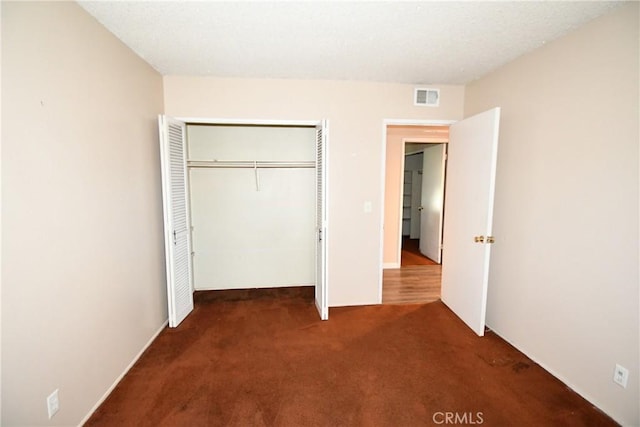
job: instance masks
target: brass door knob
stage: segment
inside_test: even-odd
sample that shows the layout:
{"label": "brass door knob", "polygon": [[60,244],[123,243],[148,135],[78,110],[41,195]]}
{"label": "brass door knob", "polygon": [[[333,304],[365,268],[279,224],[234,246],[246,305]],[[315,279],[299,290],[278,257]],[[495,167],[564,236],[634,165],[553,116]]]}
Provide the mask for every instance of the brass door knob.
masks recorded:
{"label": "brass door knob", "polygon": [[475,236],[474,238],[474,242],[479,243],[484,243],[485,239],[485,236]]}

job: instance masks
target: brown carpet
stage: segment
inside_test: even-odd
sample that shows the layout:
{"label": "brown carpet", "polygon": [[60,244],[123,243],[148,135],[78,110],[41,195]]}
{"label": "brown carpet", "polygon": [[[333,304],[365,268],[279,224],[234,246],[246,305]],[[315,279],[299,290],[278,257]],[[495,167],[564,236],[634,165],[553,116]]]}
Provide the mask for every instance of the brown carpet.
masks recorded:
{"label": "brown carpet", "polygon": [[330,309],[330,321],[320,322],[313,301],[313,288],[297,288],[280,290],[196,292],[196,309],[177,329],[165,329],[88,422],[87,426],[408,426],[443,425],[446,417],[460,425],[515,426],[607,426],[615,423],[526,357],[492,333],[482,338],[477,337],[440,302],[422,305],[387,305]]}

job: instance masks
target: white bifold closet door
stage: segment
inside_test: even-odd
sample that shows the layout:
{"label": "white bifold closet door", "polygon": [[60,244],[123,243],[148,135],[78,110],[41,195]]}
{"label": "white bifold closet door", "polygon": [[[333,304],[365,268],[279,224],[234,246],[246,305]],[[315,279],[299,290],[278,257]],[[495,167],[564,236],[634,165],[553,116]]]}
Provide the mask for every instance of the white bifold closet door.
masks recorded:
{"label": "white bifold closet door", "polygon": [[194,305],[193,301],[190,230],[190,216],[189,211],[185,153],[186,141],[186,126],[183,122],[164,116],[159,116],[159,126],[163,199],[164,225],[169,327],[177,327],[193,309]]}
{"label": "white bifold closet door", "polygon": [[327,133],[328,129],[326,119],[316,126],[316,233],[316,269],[315,292],[315,300],[316,306],[322,320],[328,320],[328,297],[327,274],[327,199],[326,191],[327,185]]}

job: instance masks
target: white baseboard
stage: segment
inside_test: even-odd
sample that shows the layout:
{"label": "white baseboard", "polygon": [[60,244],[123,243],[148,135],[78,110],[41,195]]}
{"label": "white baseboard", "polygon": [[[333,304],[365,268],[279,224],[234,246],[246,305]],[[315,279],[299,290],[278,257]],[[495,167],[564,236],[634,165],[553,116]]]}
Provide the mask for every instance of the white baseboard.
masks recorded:
{"label": "white baseboard", "polygon": [[194,291],[205,291],[228,290],[241,290],[264,289],[282,288],[295,287],[314,287],[316,283],[294,283],[292,284],[278,284],[256,285],[249,286],[243,285],[238,286],[240,287],[222,287],[208,286],[194,287]]}
{"label": "white baseboard", "polygon": [[564,376],[559,374],[556,370],[544,363],[535,355],[527,349],[518,345],[514,342],[506,338],[503,334],[496,330],[491,325],[485,325],[494,333],[526,356],[539,366],[564,384],[568,388],[575,392],[579,395],[615,421],[625,426],[625,422],[617,417],[609,411],[604,408],[599,401],[569,380]]}
{"label": "white baseboard", "polygon": [[168,324],[168,318],[157,331],[153,335],[140,351],[133,359],[130,363],[124,370],[116,379],[114,382],[79,424],[79,427],[82,427],[89,419],[98,408],[106,399],[124,377],[134,365],[142,355],[158,336],[165,328]]}
{"label": "white baseboard", "polygon": [[401,267],[400,263],[396,262],[394,263],[383,263],[383,269],[396,269],[401,268]]}

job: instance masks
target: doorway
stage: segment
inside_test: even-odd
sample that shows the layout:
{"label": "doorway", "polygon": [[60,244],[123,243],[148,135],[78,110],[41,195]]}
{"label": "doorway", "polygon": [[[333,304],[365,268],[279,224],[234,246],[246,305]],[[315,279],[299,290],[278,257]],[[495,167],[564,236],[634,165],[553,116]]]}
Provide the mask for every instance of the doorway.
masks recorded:
{"label": "doorway", "polygon": [[[394,204],[398,203],[392,192],[394,180],[399,181],[398,173],[391,173],[395,164],[394,155],[402,161],[402,144],[394,146],[390,137],[392,125],[426,126],[425,132],[430,132],[429,126],[447,126],[449,148],[448,153],[446,209],[443,234],[444,240],[442,268],[440,279],[441,300],[446,305],[478,335],[482,336],[485,330],[487,297],[491,247],[496,241],[493,231],[493,210],[501,109],[496,107],[459,121],[434,123],[424,122],[398,122],[384,120],[383,125],[383,149],[385,153],[382,169],[385,180],[383,195],[385,202],[383,211],[381,257],[380,303],[383,303],[383,282],[387,271],[402,271],[396,262],[390,264],[386,256],[394,251],[387,237],[398,237],[393,222]],[[398,301],[403,302],[425,302],[421,301]]]}
{"label": "doorway", "polygon": [[440,264],[442,257],[442,240],[444,205],[444,195],[446,152],[447,143],[424,143],[404,140],[404,177],[401,212],[402,218],[400,267],[419,265],[427,265]]}
{"label": "doorway", "polygon": [[448,123],[421,124],[385,124],[385,208],[384,212],[383,261],[381,292],[381,302],[385,304],[400,303],[424,303],[434,301],[440,298],[444,193],[444,183],[448,137]]}
{"label": "doorway", "polygon": [[434,264],[434,262],[425,256],[420,250],[421,212],[423,208],[422,201],[423,162],[424,154],[421,144],[410,143],[406,142],[405,147],[403,178],[403,187],[401,213],[402,217],[401,244],[401,266],[424,265]]}

